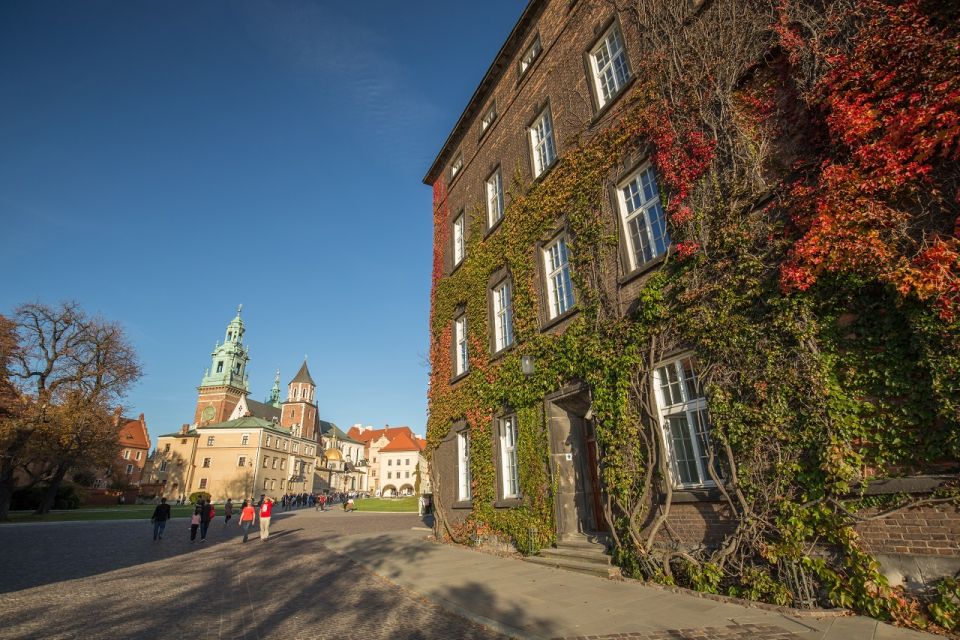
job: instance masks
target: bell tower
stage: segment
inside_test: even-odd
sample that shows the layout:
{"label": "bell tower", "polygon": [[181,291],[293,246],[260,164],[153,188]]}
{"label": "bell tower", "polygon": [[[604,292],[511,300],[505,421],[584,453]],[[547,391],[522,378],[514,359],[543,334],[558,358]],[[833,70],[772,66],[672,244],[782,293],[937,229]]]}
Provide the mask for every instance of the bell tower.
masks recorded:
{"label": "bell tower", "polygon": [[224,343],[217,341],[213,350],[211,366],[206,370],[199,387],[194,423],[198,425],[219,423],[227,420],[242,397],[248,395],[249,385],[246,371],[249,355],[247,348],[243,343],[245,329],[241,317],[242,305],[240,305],[235,316],[226,327]]}
{"label": "bell tower", "polygon": [[305,359],[299,371],[288,385],[288,398],[282,405],[281,420],[281,426],[295,431],[299,428],[301,437],[316,441],[317,410],[315,399],[316,386],[310,375]]}

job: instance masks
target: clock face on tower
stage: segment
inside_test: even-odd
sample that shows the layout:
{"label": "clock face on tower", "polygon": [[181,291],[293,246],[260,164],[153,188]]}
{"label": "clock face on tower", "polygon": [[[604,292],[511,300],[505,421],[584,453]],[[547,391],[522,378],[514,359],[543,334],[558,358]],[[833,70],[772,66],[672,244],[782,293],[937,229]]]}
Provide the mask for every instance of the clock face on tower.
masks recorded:
{"label": "clock face on tower", "polygon": [[215,408],[211,405],[206,406],[201,413],[201,421],[207,422],[213,419],[216,413]]}

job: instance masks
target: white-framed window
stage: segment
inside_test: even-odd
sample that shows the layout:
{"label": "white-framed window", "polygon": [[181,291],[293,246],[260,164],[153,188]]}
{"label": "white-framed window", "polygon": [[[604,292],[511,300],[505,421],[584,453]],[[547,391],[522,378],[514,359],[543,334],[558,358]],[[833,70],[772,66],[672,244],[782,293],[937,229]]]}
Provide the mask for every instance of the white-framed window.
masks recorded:
{"label": "white-framed window", "polygon": [[515,416],[506,416],[498,420],[499,426],[500,449],[501,461],[502,493],[504,498],[515,498],[519,496],[519,477],[517,455],[517,432]]}
{"label": "white-framed window", "polygon": [[203,457],[202,467],[207,468],[211,467],[212,459],[208,457],[204,458]]}
{"label": "white-framed window", "polygon": [[460,152],[451,164],[450,171],[450,176],[451,180],[459,174],[463,167],[463,156]]}
{"label": "white-framed window", "polygon": [[198,489],[203,490],[207,488],[207,480],[206,478],[202,478],[199,480],[199,484]]}
{"label": "white-framed window", "polygon": [[286,458],[280,460],[280,466],[281,470],[284,470],[286,466]]}
{"label": "white-framed window", "polygon": [[142,451],[137,451],[136,454],[135,459],[139,461],[142,457]]}
{"label": "white-framed window", "polygon": [[454,221],[453,230],[454,256],[454,265],[459,265],[463,260],[465,256],[465,213],[461,212]]}
{"label": "white-framed window", "polygon": [[490,106],[485,113],[481,121],[481,133],[485,132],[492,124],[496,120],[497,114],[496,104],[494,101]]}
{"label": "white-framed window", "polygon": [[615,22],[603,36],[591,52],[590,57],[599,106],[603,107],[625,86],[630,77],[630,71],[619,27]]}
{"label": "white-framed window", "polygon": [[[655,369],[653,376],[659,415],[667,444],[674,484],[679,487],[690,487],[714,485],[707,468],[710,448],[706,397],[697,376],[692,354],[659,364]],[[718,473],[716,463],[713,469]]]}
{"label": "white-framed window", "polygon": [[265,441],[265,445],[266,447],[270,447],[271,445],[271,436],[267,436]]}
{"label": "white-framed window", "polygon": [[529,128],[529,135],[533,160],[534,178],[539,177],[551,166],[556,159],[556,151],[553,133],[552,119],[549,106],[538,117]]}
{"label": "white-framed window", "polygon": [[275,469],[278,467],[278,458],[274,457],[272,460],[272,468]]}
{"label": "white-framed window", "polygon": [[215,436],[208,436],[207,441],[207,446],[214,446]]}
{"label": "white-framed window", "polygon": [[249,434],[242,434],[241,441],[241,445],[246,447],[249,443]]}
{"label": "white-framed window", "polygon": [[126,474],[128,475],[132,475],[134,470],[134,465],[132,464],[127,464],[126,467]]}
{"label": "white-framed window", "polygon": [[624,232],[630,271],[665,254],[670,244],[663,207],[660,200],[656,177],[653,166],[646,164],[617,188],[618,201]]}
{"label": "white-framed window", "polygon": [[246,457],[244,456],[239,456],[238,458],[238,462],[237,466],[240,467],[244,467],[246,464]]}
{"label": "white-framed window", "polygon": [[572,308],[575,302],[570,272],[568,251],[565,237],[561,236],[543,250],[545,269],[547,277],[548,310],[549,318],[553,319]]}
{"label": "white-framed window", "polygon": [[166,461],[161,461],[159,469],[160,472],[165,472],[167,469],[168,462]]}
{"label": "white-framed window", "polygon": [[512,291],[511,281],[506,279],[493,289],[493,300],[495,343],[495,353],[513,345]]}
{"label": "white-framed window", "polygon": [[277,480],[273,479],[269,482],[271,482],[271,490],[272,490],[276,488],[276,481]]}
{"label": "white-framed window", "polygon": [[465,373],[469,368],[466,316],[462,315],[455,320],[454,337],[455,341],[454,368],[454,374],[459,375]]}
{"label": "white-framed window", "polygon": [[542,47],[539,33],[532,43],[525,51],[520,60],[520,71],[521,75],[525,74],[527,70],[531,67],[542,51]]}
{"label": "white-framed window", "polygon": [[299,451],[299,443],[294,443],[293,446],[293,451],[294,453],[298,453]]}
{"label": "white-framed window", "polygon": [[124,449],[123,454],[123,459],[128,460],[130,459],[130,450],[128,449]]}
{"label": "white-framed window", "polygon": [[458,473],[459,477],[458,490],[458,500],[463,501],[470,500],[472,496],[471,491],[470,449],[470,434],[465,430],[457,434],[458,458]]}
{"label": "white-framed window", "polygon": [[497,168],[486,181],[486,197],[488,224],[488,228],[492,228],[503,216],[504,210],[504,195],[501,168]]}
{"label": "white-framed window", "polygon": [[283,448],[285,451],[288,450],[289,444],[289,440],[286,440],[286,438],[283,442]]}

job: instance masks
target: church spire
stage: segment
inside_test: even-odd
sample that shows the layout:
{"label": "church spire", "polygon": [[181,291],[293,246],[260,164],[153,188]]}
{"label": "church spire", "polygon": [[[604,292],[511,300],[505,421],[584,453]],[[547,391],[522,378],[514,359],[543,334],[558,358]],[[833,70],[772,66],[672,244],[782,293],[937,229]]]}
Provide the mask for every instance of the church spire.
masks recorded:
{"label": "church spire", "polygon": [[243,342],[245,327],[241,318],[242,304],[237,308],[237,314],[227,325],[223,344],[217,343],[213,352],[211,367],[204,376],[200,386],[204,387],[215,386],[230,386],[240,389],[247,390],[247,383],[246,366],[249,359],[248,351]]}
{"label": "church spire", "polygon": [[280,384],[280,371],[277,369],[274,382],[269,399],[268,404],[278,408],[281,406],[280,395],[281,391]]}

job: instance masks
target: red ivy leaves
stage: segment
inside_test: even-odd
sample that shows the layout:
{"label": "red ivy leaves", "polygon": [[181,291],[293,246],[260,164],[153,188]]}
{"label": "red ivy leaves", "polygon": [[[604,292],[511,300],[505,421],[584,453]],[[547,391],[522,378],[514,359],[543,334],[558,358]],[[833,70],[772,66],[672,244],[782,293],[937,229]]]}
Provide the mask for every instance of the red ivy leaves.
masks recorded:
{"label": "red ivy leaves", "polygon": [[[935,26],[923,10],[920,0],[909,0],[892,6],[878,0],[865,0],[862,4],[870,18],[858,33],[851,53],[837,53],[828,58],[833,67],[818,87],[833,148],[812,179],[793,188],[789,194],[801,235],[781,270],[781,286],[787,290],[805,290],[824,272],[859,272],[893,283],[901,293],[934,302],[945,320],[952,320],[959,313],[960,245],[955,228],[952,235],[940,234],[923,219],[930,212],[917,210],[918,195],[930,202],[936,213],[956,216],[956,205],[939,196],[947,186],[941,174],[946,165],[960,161],[960,38]],[[782,23],[776,28],[792,47],[796,33]]]}

